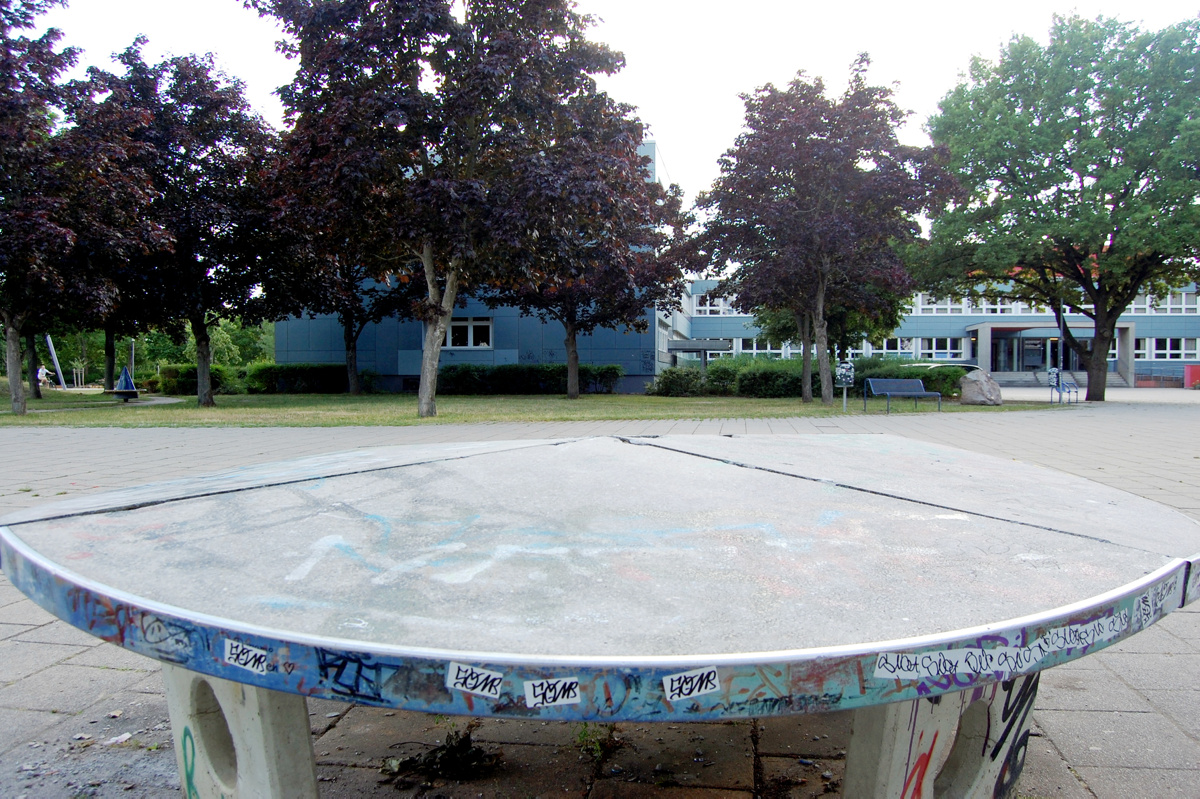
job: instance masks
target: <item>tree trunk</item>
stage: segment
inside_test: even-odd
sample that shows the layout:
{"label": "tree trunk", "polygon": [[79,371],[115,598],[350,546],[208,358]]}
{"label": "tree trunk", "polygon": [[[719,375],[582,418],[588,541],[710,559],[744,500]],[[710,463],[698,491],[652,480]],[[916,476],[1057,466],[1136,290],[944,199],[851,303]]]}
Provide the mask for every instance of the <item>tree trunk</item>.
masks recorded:
{"label": "tree trunk", "polygon": [[26,340],[28,373],[29,377],[30,393],[30,398],[35,399],[42,399],[39,376],[39,362],[36,345],[36,336],[31,332],[27,332],[25,336]]}
{"label": "tree trunk", "polygon": [[26,398],[22,382],[21,343],[21,328],[12,319],[6,318],[5,323],[6,349],[6,366],[10,391],[12,412],[16,415],[24,415],[26,411]]}
{"label": "tree trunk", "polygon": [[105,331],[104,356],[105,360],[104,365],[104,389],[111,392],[115,387],[115,364],[116,352],[115,341],[116,337],[115,332],[111,327],[106,326]]}
{"label": "tree trunk", "polygon": [[797,326],[800,333],[800,341],[802,349],[802,402],[809,403],[813,402],[811,374],[811,356],[812,348],[810,314],[805,310],[804,312],[795,312]]}
{"label": "tree trunk", "polygon": [[818,366],[821,388],[822,404],[831,405],[833,401],[833,383],[829,352],[827,321],[824,315],[824,306],[826,287],[826,278],[824,270],[818,270],[818,277],[813,318],[814,335],[818,361]]}
{"label": "tree trunk", "polygon": [[347,374],[348,393],[352,395],[358,395],[362,393],[361,384],[359,378],[357,362],[357,335],[353,330],[357,326],[355,320],[344,321],[342,321],[345,350],[345,362]]}
{"label": "tree trunk", "polygon": [[429,304],[435,309],[436,317],[427,320],[422,355],[420,382],[418,394],[418,417],[425,418],[436,416],[436,394],[440,353],[452,314],[456,298],[459,279],[457,259],[453,260],[448,268],[444,292],[439,287],[431,244],[425,244],[422,253],[422,260],[426,278]]}
{"label": "tree trunk", "polygon": [[564,326],[566,331],[564,342],[567,356],[567,399],[578,399],[580,395],[579,360],[577,341],[577,332],[573,322],[565,322]]}
{"label": "tree trunk", "polygon": [[1112,325],[1106,324],[1102,325],[1098,317],[1095,327],[1092,350],[1085,362],[1088,376],[1088,382],[1086,396],[1087,401],[1101,402],[1105,400],[1106,386],[1108,370],[1107,357],[1115,332]]}
{"label": "tree trunk", "polygon": [[193,336],[196,343],[197,377],[197,401],[198,407],[215,407],[211,378],[211,368],[212,358],[210,337],[204,314],[200,312],[192,316],[190,320]]}

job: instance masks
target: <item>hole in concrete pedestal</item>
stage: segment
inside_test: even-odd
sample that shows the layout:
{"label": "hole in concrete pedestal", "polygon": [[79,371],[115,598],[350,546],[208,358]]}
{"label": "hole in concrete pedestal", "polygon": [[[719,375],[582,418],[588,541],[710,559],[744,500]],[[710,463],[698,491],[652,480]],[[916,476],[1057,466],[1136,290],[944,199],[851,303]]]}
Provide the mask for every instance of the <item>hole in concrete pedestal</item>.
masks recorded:
{"label": "hole in concrete pedestal", "polygon": [[227,720],[219,702],[209,683],[202,678],[194,682],[192,702],[194,716],[199,742],[225,792],[234,793],[237,785],[237,755]]}
{"label": "hole in concrete pedestal", "polygon": [[960,716],[953,745],[934,782],[934,796],[954,796],[965,795],[982,766],[988,734],[990,702],[981,700],[971,703]]}

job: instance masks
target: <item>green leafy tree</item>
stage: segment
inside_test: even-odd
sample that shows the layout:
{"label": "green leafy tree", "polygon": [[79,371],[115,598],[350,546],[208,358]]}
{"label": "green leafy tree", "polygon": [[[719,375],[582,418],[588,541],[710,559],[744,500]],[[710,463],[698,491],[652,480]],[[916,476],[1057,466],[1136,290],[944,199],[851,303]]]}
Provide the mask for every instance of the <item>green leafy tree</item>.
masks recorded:
{"label": "green leafy tree", "polygon": [[1025,36],[1014,37],[995,64],[977,57],[971,65],[969,80],[949,93],[928,125],[935,143],[947,147],[968,196],[933,222],[930,245],[913,258],[915,276],[924,287],[941,295],[1005,297],[1051,308],[1061,324],[1065,309],[1089,317],[1095,323],[1092,341],[1081,340],[1064,324],[1066,340],[1088,371],[1087,400],[1104,400],[1108,355],[1119,316],[1139,293],[1158,294],[1196,279],[1200,240],[1200,23],[1195,19],[1155,32],[1145,32],[1112,19],[1056,18],[1046,47]]}
{"label": "green leafy tree", "polygon": [[117,58],[126,71],[112,80],[130,99],[131,106],[146,113],[148,124],[136,135],[140,148],[133,162],[149,176],[156,194],[146,213],[168,231],[174,244],[169,251],[150,252],[134,260],[128,282],[139,281],[142,295],[158,300],[158,316],[187,321],[196,341],[197,401],[201,407],[214,405],[210,373],[212,351],[209,329],[221,319],[238,317],[255,307],[253,299],[269,264],[263,254],[273,251],[263,182],[276,140],[271,130],[248,106],[241,83],[217,72],[211,56],[177,56],[151,66],[142,59],[140,38]]}
{"label": "green leafy tree", "polygon": [[292,109],[322,93],[325,81],[338,81],[342,89],[335,105],[314,111],[359,120],[362,127],[336,141],[337,157],[373,178],[358,182],[381,221],[370,232],[379,237],[376,251],[387,251],[398,280],[409,279],[424,290],[412,312],[426,323],[417,411],[422,417],[436,415],[436,387],[441,348],[460,293],[501,281],[518,281],[520,265],[486,256],[497,234],[489,225],[495,195],[514,161],[546,145],[552,112],[568,98],[594,89],[593,74],[615,72],[622,58],[584,37],[591,20],[575,12],[571,0],[396,0],[247,0],[247,4],[278,18],[296,42],[289,50],[301,60],[296,83],[282,94]]}
{"label": "green leafy tree", "polygon": [[53,28],[35,40],[15,33],[33,27],[36,16],[58,3],[54,0],[0,0],[0,319],[5,326],[6,358],[13,413],[26,412],[20,365],[20,344],[26,339],[30,366],[35,371],[38,360],[34,333],[94,324],[112,309],[117,291],[109,270],[114,263],[124,261],[166,237],[163,231],[140,214],[149,200],[149,185],[131,160],[137,149],[132,135],[146,122],[143,115],[129,109],[119,96],[98,100],[103,89],[94,82],[59,83],[59,77],[77,59],[74,49],[55,50],[62,34]]}
{"label": "green leafy tree", "polygon": [[[903,294],[909,280],[893,244],[914,239],[920,233],[915,217],[953,186],[941,169],[936,150],[901,145],[895,131],[907,115],[893,103],[891,89],[868,85],[864,76],[870,61],[863,54],[854,63],[846,91],[839,98],[828,97],[822,80],[799,74],[784,90],[768,85],[745,97],[746,129],[720,161],[721,173],[711,191],[701,196],[697,204],[709,213],[706,228],[700,237],[700,249],[711,268],[736,267],[722,283],[721,292],[734,297],[737,308],[750,312],[762,306],[791,310],[804,348],[805,374],[809,364],[808,330],[812,330],[824,403],[833,402],[829,325],[830,309],[839,306],[867,311],[866,295]],[[812,401],[811,388],[805,383],[804,400]]]}
{"label": "green leafy tree", "polygon": [[525,313],[564,325],[567,362],[567,397],[574,400],[580,396],[578,338],[599,328],[647,330],[647,309],[676,306],[685,281],[678,261],[668,254],[669,230],[680,231],[684,221],[678,187],[667,190],[647,177],[648,159],[638,155],[644,128],[628,107],[616,104],[604,93],[590,92],[571,99],[555,109],[553,129],[546,146],[511,163],[511,175],[498,186],[492,204],[492,227],[498,236],[490,257],[525,267],[519,273],[535,278],[496,283],[483,292],[488,304],[517,306]]}

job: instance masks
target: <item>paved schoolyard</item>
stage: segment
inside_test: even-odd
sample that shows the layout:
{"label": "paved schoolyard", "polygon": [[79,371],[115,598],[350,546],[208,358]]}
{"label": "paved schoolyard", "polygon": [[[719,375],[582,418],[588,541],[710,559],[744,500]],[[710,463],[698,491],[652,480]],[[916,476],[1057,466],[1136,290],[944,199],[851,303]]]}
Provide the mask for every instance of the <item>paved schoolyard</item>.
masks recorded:
{"label": "paved schoolyard", "polygon": [[[73,495],[325,452],[397,444],[621,434],[761,433],[765,434],[886,433],[1012,458],[1083,476],[1164,503],[1200,521],[1200,391],[1114,389],[1107,403],[1042,411],[983,414],[908,414],[799,419],[611,422],[317,429],[150,429],[0,428],[0,513]],[[176,796],[179,792],[160,677],[153,662],[103,643],[47,616],[0,577],[0,796]],[[492,796],[570,793],[592,796],[810,796],[836,784],[845,743],[845,716],[707,725],[618,725],[615,729],[534,723],[486,722],[474,737],[504,751],[502,771],[471,783],[412,784],[402,795]],[[1200,796],[1200,612],[1185,609],[1117,647],[1044,673],[1021,795],[1044,797]],[[310,704],[323,796],[397,795],[396,787],[378,785],[383,759],[441,739],[454,721],[320,701]],[[1007,399],[1047,399],[1043,390],[1005,389]]]}

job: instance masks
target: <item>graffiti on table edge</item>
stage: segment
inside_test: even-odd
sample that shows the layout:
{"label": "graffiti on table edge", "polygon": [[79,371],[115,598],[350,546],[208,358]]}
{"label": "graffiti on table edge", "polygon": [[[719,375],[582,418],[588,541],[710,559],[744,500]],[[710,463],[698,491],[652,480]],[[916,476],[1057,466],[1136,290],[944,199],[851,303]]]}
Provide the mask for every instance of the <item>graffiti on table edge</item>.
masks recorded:
{"label": "graffiti on table edge", "polygon": [[[455,686],[447,661],[322,647],[233,631],[135,606],[75,584],[40,568],[0,541],[5,570],[15,586],[51,612],[79,628],[138,653],[209,675],[303,695],[448,714],[590,720],[699,720],[836,711],[983,688],[1068,661],[1107,646],[1150,625],[1183,600],[1185,564],[1130,592],[1110,597],[1103,602],[1033,624],[901,652],[866,651],[804,657],[782,662],[681,668],[500,665],[484,662],[456,663],[475,676]],[[463,693],[471,685],[488,692]]]}

